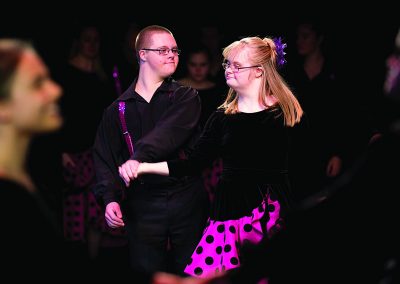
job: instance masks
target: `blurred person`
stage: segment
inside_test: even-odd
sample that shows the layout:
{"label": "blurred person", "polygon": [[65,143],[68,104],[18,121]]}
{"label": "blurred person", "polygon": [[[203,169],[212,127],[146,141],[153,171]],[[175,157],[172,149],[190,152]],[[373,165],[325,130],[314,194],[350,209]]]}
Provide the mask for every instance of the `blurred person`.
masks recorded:
{"label": "blurred person", "polygon": [[[294,153],[296,162],[292,166],[292,181],[297,201],[318,191],[323,186],[333,181],[343,170],[346,153],[345,149],[346,127],[346,113],[340,91],[337,71],[332,58],[326,54],[326,33],[320,23],[312,20],[305,20],[298,23],[296,33],[296,46],[299,63],[293,63],[287,66],[285,77],[295,93],[308,118],[299,129],[299,136],[307,136],[301,143],[296,144]],[[305,163],[310,166],[305,167]]]}
{"label": "blurred person", "polygon": [[386,61],[387,70],[386,73],[386,77],[384,83],[384,94],[389,97],[400,96],[400,29],[399,29],[395,38],[394,50],[389,56]]}
{"label": "blurred person", "polygon": [[61,271],[65,259],[63,253],[61,231],[49,206],[44,200],[40,190],[33,181],[30,174],[26,169],[27,157],[31,140],[35,135],[54,131],[60,128],[63,121],[59,111],[58,102],[62,91],[61,87],[52,80],[46,65],[35,51],[31,45],[23,41],[11,39],[0,39],[0,191],[2,198],[1,214],[3,218],[2,244],[1,253],[5,261],[2,266],[3,276],[12,272],[13,279],[29,276],[29,279],[47,279],[48,270]]}
{"label": "blurred person", "polygon": [[67,64],[59,72],[56,77],[64,90],[64,95],[60,104],[65,122],[60,134],[60,139],[64,182],[66,188],[63,199],[64,233],[65,239],[82,251],[82,259],[86,258],[89,263],[104,265],[128,266],[127,244],[126,233],[122,230],[111,230],[106,224],[101,208],[97,203],[91,189],[95,183],[95,172],[93,162],[92,149],[97,128],[104,110],[115,98],[116,94],[111,81],[104,69],[101,58],[101,32],[97,25],[90,23],[82,23],[77,26],[74,35]]}

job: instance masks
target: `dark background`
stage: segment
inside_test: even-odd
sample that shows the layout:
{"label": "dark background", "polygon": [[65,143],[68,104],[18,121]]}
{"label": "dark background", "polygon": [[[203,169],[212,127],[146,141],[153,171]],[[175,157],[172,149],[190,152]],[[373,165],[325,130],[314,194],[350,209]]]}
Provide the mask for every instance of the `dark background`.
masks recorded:
{"label": "dark background", "polygon": [[[329,2],[314,4],[303,2],[295,4],[284,2],[265,2],[243,1],[239,3],[210,1],[184,2],[165,1],[161,2],[143,1],[128,4],[115,1],[107,4],[81,3],[66,3],[62,2],[45,5],[16,3],[2,9],[0,20],[0,37],[16,37],[31,40],[51,69],[55,68],[66,60],[74,31],[80,23],[93,22],[99,26],[102,34],[101,51],[106,69],[111,69],[121,50],[122,40],[129,23],[136,22],[142,27],[153,24],[163,25],[173,31],[179,46],[183,51],[197,36],[196,32],[199,27],[213,25],[221,30],[224,46],[243,36],[281,36],[288,44],[287,52],[288,64],[294,52],[294,39],[295,25],[299,19],[311,17],[321,23],[326,31],[329,55],[335,61],[346,81],[346,88],[352,100],[372,100],[376,94],[380,96],[385,72],[385,59],[393,51],[395,35],[400,25],[397,9],[385,3],[375,3],[369,6],[352,4],[352,9],[344,4]],[[225,8],[218,8],[214,6],[225,6]]]}

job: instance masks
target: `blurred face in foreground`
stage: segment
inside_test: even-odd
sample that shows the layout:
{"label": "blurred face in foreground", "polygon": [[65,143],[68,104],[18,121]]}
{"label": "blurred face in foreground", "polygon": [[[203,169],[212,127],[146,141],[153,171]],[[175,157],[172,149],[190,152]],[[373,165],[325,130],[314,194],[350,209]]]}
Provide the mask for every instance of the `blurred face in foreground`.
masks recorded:
{"label": "blurred face in foreground", "polygon": [[47,69],[45,65],[38,55],[32,51],[25,51],[23,54],[15,73],[10,90],[10,99],[3,103],[7,109],[8,117],[7,122],[13,124],[17,130],[23,133],[37,133],[50,131],[58,129],[62,124],[62,120],[57,103],[62,91],[59,85],[54,82],[50,77]]}

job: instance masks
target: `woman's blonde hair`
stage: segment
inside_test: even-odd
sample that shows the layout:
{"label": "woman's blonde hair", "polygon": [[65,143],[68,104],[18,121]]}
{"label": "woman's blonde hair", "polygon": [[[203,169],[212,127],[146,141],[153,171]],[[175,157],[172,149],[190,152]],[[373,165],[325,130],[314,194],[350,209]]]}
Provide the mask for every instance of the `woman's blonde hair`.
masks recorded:
{"label": "woman's blonde hair", "polygon": [[[267,37],[263,39],[259,37],[246,37],[227,46],[223,51],[224,58],[227,58],[240,52],[247,47],[250,64],[252,65],[259,66],[264,72],[264,78],[259,91],[259,99],[260,103],[266,107],[270,107],[266,104],[268,96],[273,96],[276,100],[283,112],[285,125],[292,126],[299,122],[303,113],[303,111],[298,101],[289,88],[284,80],[277,71],[277,55],[276,46],[273,40]],[[238,112],[238,97],[236,92],[230,87],[226,100],[220,107],[224,109],[226,114],[232,114]]]}

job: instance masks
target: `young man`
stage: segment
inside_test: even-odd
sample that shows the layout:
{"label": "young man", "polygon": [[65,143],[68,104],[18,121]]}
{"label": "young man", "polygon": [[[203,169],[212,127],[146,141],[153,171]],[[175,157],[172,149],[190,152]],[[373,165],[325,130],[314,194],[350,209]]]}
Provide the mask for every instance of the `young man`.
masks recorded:
{"label": "young man", "polygon": [[[171,178],[152,175],[148,175],[129,184],[124,184],[118,173],[118,167],[128,160],[137,166],[141,162],[156,162],[171,158],[184,157],[198,135],[198,125],[201,109],[197,91],[189,87],[183,87],[170,78],[177,68],[180,51],[171,32],[164,27],[153,25],[143,29],[137,36],[135,46],[140,68],[138,76],[124,93],[106,109],[98,130],[94,148],[95,167],[98,182],[94,190],[95,196],[105,204],[105,219],[111,228],[126,226],[130,245],[131,265],[133,269],[149,273],[168,270],[177,273],[182,273],[200,237],[206,221],[208,209],[208,201],[207,194],[203,187],[200,177]],[[128,132],[131,136],[134,152],[130,155],[128,143],[125,139],[121,117],[125,118]],[[125,113],[121,116],[119,109],[120,102],[125,102]],[[170,247],[171,259],[167,254]]]}

